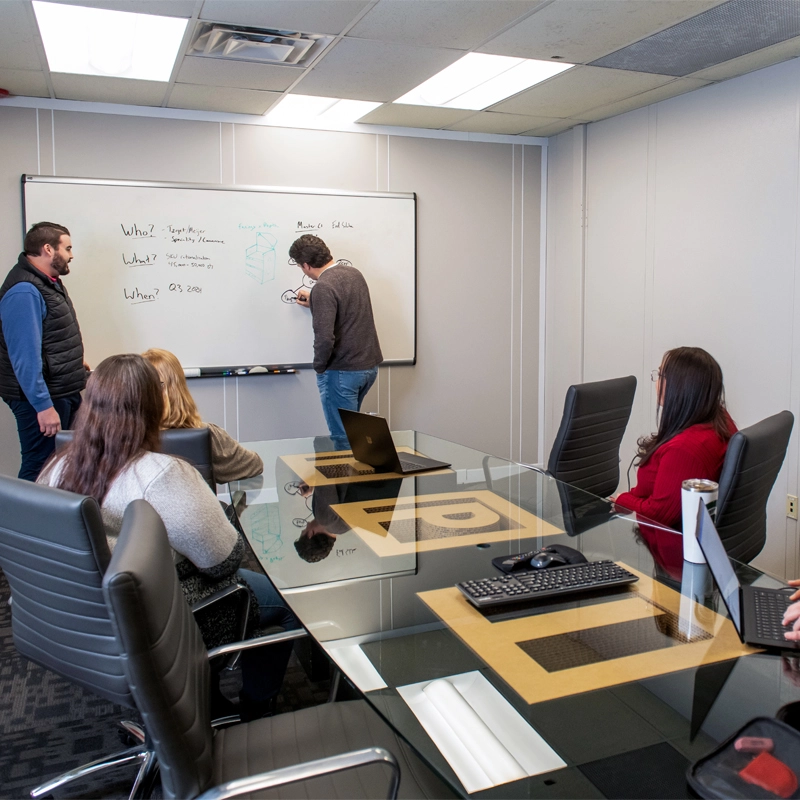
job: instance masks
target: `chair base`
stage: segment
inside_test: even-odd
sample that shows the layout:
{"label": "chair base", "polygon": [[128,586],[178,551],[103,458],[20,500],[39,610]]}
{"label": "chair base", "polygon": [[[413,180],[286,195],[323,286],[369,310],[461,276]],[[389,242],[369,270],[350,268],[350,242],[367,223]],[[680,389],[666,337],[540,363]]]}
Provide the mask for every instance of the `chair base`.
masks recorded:
{"label": "chair base", "polygon": [[36,800],[52,793],[55,789],[99,771],[139,763],[140,765],[129,796],[130,800],[150,797],[158,771],[158,765],[155,753],[146,743],[143,728],[134,722],[123,720],[120,724],[127,734],[137,741],[136,745],[88,763],[64,773],[38,786],[30,791],[30,796]]}

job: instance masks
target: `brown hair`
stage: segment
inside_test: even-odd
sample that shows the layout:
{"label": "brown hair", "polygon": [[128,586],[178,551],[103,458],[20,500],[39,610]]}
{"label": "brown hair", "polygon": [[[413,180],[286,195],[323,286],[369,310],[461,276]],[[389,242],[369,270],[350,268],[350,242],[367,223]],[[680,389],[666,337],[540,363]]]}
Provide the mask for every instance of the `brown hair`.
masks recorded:
{"label": "brown hair", "polygon": [[680,347],[665,352],[660,371],[663,388],[663,399],[657,432],[648,437],[639,438],[639,465],[645,463],[658,447],[693,425],[704,424],[712,426],[722,441],[728,441],[731,436],[728,413],[725,408],[723,376],[720,366],[707,351],[696,347]]}
{"label": "brown hair", "polygon": [[57,461],[63,460],[63,467],[58,484],[59,488],[93,497],[102,502],[112,482],[125,467],[144,453],[159,450],[160,424],[163,414],[163,399],[157,372],[151,364],[137,354],[123,354],[109,357],[100,363],[89,378],[84,400],[78,412],[74,438],[62,456],[58,456],[44,470],[48,473]]}
{"label": "brown hair", "polygon": [[198,428],[202,426],[202,420],[188,387],[182,367],[177,357],[169,351],[152,347],[141,355],[154,366],[159,376],[163,388],[164,398],[164,412],[161,424],[163,428]]}
{"label": "brown hair", "polygon": [[44,246],[48,244],[55,249],[59,248],[61,237],[64,235],[70,236],[69,230],[64,226],[50,222],[40,222],[33,225],[26,234],[24,241],[24,251],[26,255],[36,256],[40,255]]}
{"label": "brown hair", "polygon": [[289,250],[289,255],[296,263],[299,266],[306,264],[313,268],[320,268],[324,267],[332,260],[332,256],[328,247],[322,239],[312,234],[304,234],[294,241]]}

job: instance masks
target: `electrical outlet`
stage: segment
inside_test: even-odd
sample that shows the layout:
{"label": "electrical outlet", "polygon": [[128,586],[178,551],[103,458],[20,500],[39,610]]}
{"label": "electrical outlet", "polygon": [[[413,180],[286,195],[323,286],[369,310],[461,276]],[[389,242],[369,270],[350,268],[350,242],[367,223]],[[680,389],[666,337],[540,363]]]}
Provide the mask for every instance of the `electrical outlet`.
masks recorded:
{"label": "electrical outlet", "polygon": [[798,521],[798,497],[793,495],[787,495],[787,506],[786,513],[787,517]]}

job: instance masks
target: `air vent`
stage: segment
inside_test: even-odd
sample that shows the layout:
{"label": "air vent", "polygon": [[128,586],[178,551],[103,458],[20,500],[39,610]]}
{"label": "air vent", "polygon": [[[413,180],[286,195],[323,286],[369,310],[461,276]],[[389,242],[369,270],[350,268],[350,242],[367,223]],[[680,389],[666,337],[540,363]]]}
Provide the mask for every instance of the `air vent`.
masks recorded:
{"label": "air vent", "polygon": [[269,29],[262,29],[213,23],[204,23],[199,26],[199,31],[193,43],[191,54],[212,58],[251,61],[269,64],[306,67],[322,52],[335,37],[322,35]]}

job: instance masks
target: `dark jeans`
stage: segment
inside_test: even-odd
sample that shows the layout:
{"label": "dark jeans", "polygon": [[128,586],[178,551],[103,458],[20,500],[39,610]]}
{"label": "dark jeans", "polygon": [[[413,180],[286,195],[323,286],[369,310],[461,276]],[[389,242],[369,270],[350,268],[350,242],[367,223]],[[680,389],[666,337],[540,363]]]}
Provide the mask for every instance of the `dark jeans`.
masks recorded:
{"label": "dark jeans", "polygon": [[[20,443],[21,453],[21,464],[18,477],[25,480],[35,481],[47,459],[55,450],[55,437],[45,437],[40,430],[36,411],[26,399],[4,400],[15,415]],[[53,405],[60,417],[62,429],[69,429],[81,402],[81,395],[77,392],[54,400]]]}
{"label": "dark jeans", "polygon": [[[244,651],[242,655],[242,679],[243,683],[241,696],[244,703],[261,704],[273,697],[279,692],[287,664],[292,651],[293,641],[287,642]],[[259,620],[260,627],[280,626],[287,630],[297,629],[301,627],[293,612],[287,607],[281,596],[266,575],[242,569],[238,573],[248,584],[258,600],[260,613]]]}

